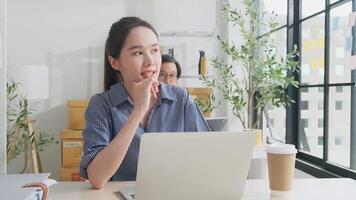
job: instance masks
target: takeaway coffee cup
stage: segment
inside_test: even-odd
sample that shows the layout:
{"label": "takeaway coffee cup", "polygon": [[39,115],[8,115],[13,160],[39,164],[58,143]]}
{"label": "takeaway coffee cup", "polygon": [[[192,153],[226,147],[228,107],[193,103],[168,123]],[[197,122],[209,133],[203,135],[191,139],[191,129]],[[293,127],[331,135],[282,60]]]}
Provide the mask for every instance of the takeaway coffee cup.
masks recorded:
{"label": "takeaway coffee cup", "polygon": [[266,147],[267,154],[268,165],[269,179],[269,183],[271,191],[271,197],[287,197],[291,195],[293,181],[294,175],[295,162],[295,158],[297,151],[294,145],[286,144],[273,144]]}

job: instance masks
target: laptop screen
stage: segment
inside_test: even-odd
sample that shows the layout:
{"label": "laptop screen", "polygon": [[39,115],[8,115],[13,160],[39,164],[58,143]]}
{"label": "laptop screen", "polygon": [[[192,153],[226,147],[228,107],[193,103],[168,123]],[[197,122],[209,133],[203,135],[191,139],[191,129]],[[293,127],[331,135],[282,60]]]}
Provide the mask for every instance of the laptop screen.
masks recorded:
{"label": "laptop screen", "polygon": [[221,117],[216,117],[212,118],[205,118],[205,119],[207,122],[209,126],[211,131],[226,131],[227,129],[227,122],[228,122],[227,118]]}

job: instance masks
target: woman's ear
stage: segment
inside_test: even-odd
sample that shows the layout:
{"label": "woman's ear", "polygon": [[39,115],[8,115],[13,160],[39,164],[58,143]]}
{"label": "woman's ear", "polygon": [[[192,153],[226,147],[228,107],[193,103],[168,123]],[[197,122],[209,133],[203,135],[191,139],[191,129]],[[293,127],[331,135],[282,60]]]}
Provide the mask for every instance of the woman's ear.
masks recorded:
{"label": "woman's ear", "polygon": [[111,56],[108,56],[108,60],[112,67],[114,69],[118,71],[120,70],[120,66],[118,60],[117,60]]}

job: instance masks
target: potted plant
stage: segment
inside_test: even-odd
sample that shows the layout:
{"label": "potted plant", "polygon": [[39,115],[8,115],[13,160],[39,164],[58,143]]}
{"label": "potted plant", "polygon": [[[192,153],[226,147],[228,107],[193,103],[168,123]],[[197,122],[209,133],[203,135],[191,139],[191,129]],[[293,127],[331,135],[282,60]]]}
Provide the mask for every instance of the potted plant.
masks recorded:
{"label": "potted plant", "polygon": [[[38,152],[43,151],[46,146],[52,143],[58,143],[53,136],[48,134],[42,130],[33,129],[32,125],[35,121],[32,116],[33,112],[29,107],[27,99],[23,96],[18,95],[16,90],[20,84],[16,82],[12,81],[7,83],[7,162],[24,152],[25,154],[25,165],[22,173],[28,172],[30,166],[30,162],[36,162],[40,165],[40,161],[38,156]],[[39,172],[41,172],[41,166],[39,166]],[[39,160],[33,161],[34,158]],[[36,168],[32,170],[36,172]]]}
{"label": "potted plant", "polygon": [[[204,83],[206,85],[220,91],[223,97],[232,107],[233,114],[240,120],[245,129],[253,129],[257,127],[263,116],[263,112],[268,108],[275,107],[287,107],[294,101],[287,95],[287,87],[291,85],[297,87],[298,83],[291,74],[298,69],[299,63],[297,60],[298,53],[295,46],[293,51],[289,53],[284,57],[278,57],[276,54],[276,47],[275,43],[271,37],[271,30],[274,30],[278,25],[275,21],[275,17],[271,17],[267,23],[264,20],[266,12],[261,13],[256,7],[253,0],[244,0],[243,3],[245,7],[242,12],[232,8],[229,4],[225,4],[223,11],[228,22],[231,22],[240,32],[243,39],[242,45],[226,41],[218,36],[221,48],[225,53],[230,61],[229,63],[219,57],[212,60],[212,64],[220,78],[201,76]],[[258,30],[267,30],[267,33],[258,38]],[[236,71],[240,71],[239,75]]]}

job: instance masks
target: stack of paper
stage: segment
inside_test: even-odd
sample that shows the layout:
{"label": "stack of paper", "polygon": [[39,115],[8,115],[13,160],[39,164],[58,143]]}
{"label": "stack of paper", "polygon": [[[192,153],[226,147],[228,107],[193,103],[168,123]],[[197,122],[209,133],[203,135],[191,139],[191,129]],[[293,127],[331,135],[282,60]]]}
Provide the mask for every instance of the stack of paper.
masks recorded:
{"label": "stack of paper", "polygon": [[47,187],[56,183],[56,181],[48,178],[50,174],[51,173],[42,173],[40,174],[16,174],[0,175],[0,185],[1,199],[22,199],[29,200],[36,199],[41,199],[43,194],[39,187],[23,187],[24,185],[37,182],[41,182],[47,185]]}

